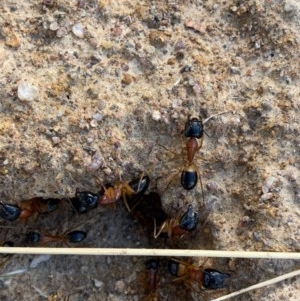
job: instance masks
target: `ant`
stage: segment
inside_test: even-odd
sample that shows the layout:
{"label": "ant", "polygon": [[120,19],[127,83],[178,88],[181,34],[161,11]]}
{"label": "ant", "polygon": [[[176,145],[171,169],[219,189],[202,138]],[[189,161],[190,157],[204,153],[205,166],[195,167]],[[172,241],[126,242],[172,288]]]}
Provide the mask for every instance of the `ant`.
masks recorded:
{"label": "ant", "polygon": [[57,207],[60,201],[61,200],[51,198],[47,199],[37,198],[33,198],[33,199],[22,201],[20,205],[21,211],[19,218],[22,220],[24,220],[36,214],[39,215],[44,214],[48,214],[54,211]]}
{"label": "ant", "polygon": [[[202,119],[196,118],[189,118],[186,122],[184,131],[183,132],[184,136],[187,138],[186,143],[187,161],[187,165],[182,169],[181,176],[181,184],[184,189],[188,190],[192,190],[196,186],[198,181],[198,177],[197,168],[193,164],[193,162],[196,152],[199,151],[202,146],[204,129],[203,126]],[[201,177],[199,177],[201,184],[202,191],[203,191]]]}
{"label": "ant", "polygon": [[49,243],[56,242],[61,242],[68,246],[69,246],[69,243],[79,243],[83,241],[86,238],[87,234],[85,231],[77,230],[76,230],[66,233],[61,234],[63,235],[58,235],[46,234],[44,235],[39,232],[35,231],[30,231],[27,235],[27,239],[29,243],[34,243],[34,244],[38,243],[41,245],[45,245]]}
{"label": "ant", "polygon": [[174,218],[169,218],[163,222],[157,230],[157,222],[155,218],[154,221],[154,237],[155,239],[160,236],[172,239],[175,236],[180,237],[184,236],[187,232],[191,232],[195,230],[197,228],[199,215],[198,214],[193,208],[191,205],[189,205],[187,211],[183,213],[184,214],[180,217]]}
{"label": "ant", "polygon": [[199,289],[222,289],[227,286],[226,282],[230,275],[211,268],[203,269],[197,265],[191,264],[188,262],[181,261],[177,259],[172,259],[168,261],[168,268],[170,273],[174,276],[178,277],[174,281],[182,280],[187,286],[191,288],[191,283],[195,281],[198,285]]}
{"label": "ant", "polygon": [[150,183],[150,179],[147,175],[143,176],[141,178],[135,179],[129,182],[122,182],[120,179],[117,183],[113,185],[107,184],[99,194],[99,198],[98,203],[100,205],[108,205],[113,204],[119,200],[122,196],[126,207],[130,212],[130,209],[127,201],[127,197],[138,196],[143,195],[147,189]]}
{"label": "ant", "polygon": [[56,209],[59,202],[59,199],[51,199],[33,198],[33,199],[22,201],[19,206],[10,204],[0,201],[0,217],[6,220],[10,221],[14,221],[18,219],[23,220],[35,215],[46,214],[50,213]]}
{"label": "ant", "polygon": [[148,272],[148,276],[149,282],[148,284],[149,294],[144,300],[151,301],[157,301],[159,300],[158,295],[158,289],[157,291],[158,283],[158,269],[160,265],[159,261],[155,259],[151,259],[147,261],[146,261],[145,265]]}
{"label": "ant", "polygon": [[[184,129],[181,134],[186,138],[185,144],[186,154],[186,163],[183,167],[181,171],[181,186],[186,190],[192,190],[197,184],[199,179],[200,181],[203,199],[204,202],[203,186],[200,174],[197,167],[193,164],[196,153],[201,149],[203,142],[203,135],[205,134],[209,136],[204,129],[204,124],[214,117],[221,115],[229,111],[225,111],[220,113],[212,115],[203,121],[201,117],[193,117],[189,116],[186,121]],[[173,181],[171,180],[165,189],[167,189],[170,184]]]}

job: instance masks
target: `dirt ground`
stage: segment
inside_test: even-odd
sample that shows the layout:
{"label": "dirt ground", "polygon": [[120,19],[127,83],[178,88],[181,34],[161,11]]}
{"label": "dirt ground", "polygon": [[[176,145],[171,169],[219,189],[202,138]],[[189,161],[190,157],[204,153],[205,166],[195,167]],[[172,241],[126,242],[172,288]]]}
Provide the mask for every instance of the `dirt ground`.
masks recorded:
{"label": "dirt ground", "polygon": [[[49,231],[59,234],[74,228],[88,231],[88,237],[79,247],[128,247],[300,252],[300,148],[299,81],[300,3],[296,0],[230,0],[226,1],[174,0],[138,1],[112,0],[1,0],[0,8],[0,198],[13,205],[34,197],[65,199],[57,210],[49,215],[26,221],[9,222],[2,220],[1,241],[13,241],[16,246],[28,246],[26,235],[30,230]],[[147,300],[147,276],[144,258],[133,257],[55,256],[48,258],[30,255],[15,255],[1,258],[0,300],[65,300],[108,301]],[[117,182],[120,173],[123,181],[129,181],[140,176],[143,172],[149,175],[151,182],[149,190],[161,193],[165,212],[176,217],[191,204],[199,213],[199,226],[195,232],[174,243],[152,239],[119,201],[115,208],[99,207],[84,215],[77,216],[73,214],[67,199],[73,197],[77,188],[97,192],[102,184]],[[204,264],[232,274],[227,290],[195,292],[180,282],[174,283],[167,269],[167,259],[160,258],[158,300],[208,300],[297,269],[300,263],[292,260],[210,259]],[[200,185],[187,192],[180,185],[179,174],[185,162],[181,132],[189,114],[205,118],[224,111],[228,112],[206,122],[203,145],[196,160],[204,187],[204,202]],[[299,300],[300,280],[296,278],[231,299],[260,301]],[[44,260],[34,268],[31,263],[38,258]],[[204,259],[194,259],[200,266]]]}

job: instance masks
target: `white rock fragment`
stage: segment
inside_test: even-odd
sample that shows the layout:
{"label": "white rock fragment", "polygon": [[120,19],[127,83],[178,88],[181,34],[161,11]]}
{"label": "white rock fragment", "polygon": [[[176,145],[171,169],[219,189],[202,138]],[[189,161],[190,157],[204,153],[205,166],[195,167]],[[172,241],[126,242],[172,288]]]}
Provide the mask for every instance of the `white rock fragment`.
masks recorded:
{"label": "white rock fragment", "polygon": [[51,256],[49,255],[38,255],[40,256],[36,256],[32,261],[30,265],[30,268],[37,268],[37,267],[40,263],[45,262],[49,260]]}
{"label": "white rock fragment", "polygon": [[156,110],[152,112],[152,119],[156,121],[159,121],[161,118],[161,113],[158,111]]}
{"label": "white rock fragment", "polygon": [[49,27],[50,30],[53,31],[57,31],[59,28],[58,22],[56,21],[55,21],[51,23]]}
{"label": "white rock fragment", "polygon": [[95,287],[100,289],[101,288],[103,287],[104,283],[102,281],[95,279],[93,279],[94,285]]}
{"label": "white rock fragment", "polygon": [[97,127],[98,126],[98,122],[94,119],[90,122],[91,127]]}
{"label": "white rock fragment", "polygon": [[24,82],[19,84],[17,94],[18,94],[18,98],[23,101],[33,101],[38,99],[39,97],[39,89],[33,85],[27,82]]}
{"label": "white rock fragment", "polygon": [[51,138],[54,145],[56,145],[60,143],[60,138],[56,136],[55,136]]}
{"label": "white rock fragment", "polygon": [[74,35],[80,38],[84,38],[84,28],[82,24],[80,23],[75,24],[72,28],[72,31]]}
{"label": "white rock fragment", "polygon": [[101,121],[103,119],[103,115],[99,113],[97,113],[93,115],[93,119],[97,121]]}
{"label": "white rock fragment", "polygon": [[115,290],[118,292],[122,293],[124,291],[125,287],[125,282],[122,280],[118,280],[115,284]]}

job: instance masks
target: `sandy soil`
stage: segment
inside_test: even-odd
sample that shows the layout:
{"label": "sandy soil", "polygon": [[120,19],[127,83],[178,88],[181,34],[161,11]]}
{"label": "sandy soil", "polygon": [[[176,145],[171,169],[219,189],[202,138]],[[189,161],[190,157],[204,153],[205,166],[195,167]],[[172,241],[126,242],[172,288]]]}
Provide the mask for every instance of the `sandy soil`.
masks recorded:
{"label": "sandy soil", "polygon": [[[1,200],[13,204],[38,196],[65,199],[73,197],[77,188],[98,192],[102,184],[117,181],[121,172],[123,181],[130,181],[145,172],[151,177],[150,191],[158,191],[162,196],[164,208],[171,216],[176,216],[191,204],[200,212],[200,224],[196,232],[173,244],[148,237],[119,201],[115,209],[101,207],[81,216],[73,215],[67,200],[52,214],[23,222],[2,222],[1,241],[12,241],[17,245],[26,245],[26,233],[30,230],[51,231],[61,233],[69,229],[78,228],[88,231],[88,237],[80,246],[92,247],[146,247],[300,252],[299,123],[299,62],[300,5],[297,0],[166,1],[56,0],[32,1],[2,0],[0,4],[0,174]],[[3,259],[1,274],[23,270],[20,274],[0,277],[0,300],[61,300],[69,295],[69,301],[82,300],[145,300],[147,293],[145,258],[53,256],[35,268],[30,267],[34,256],[17,255]],[[230,287],[225,291],[195,293],[182,284],[174,284],[167,270],[166,259],[162,259],[159,274],[159,300],[207,300],[299,268],[299,262],[275,260],[212,260],[205,264],[231,274]],[[204,187],[204,202],[200,185],[191,191],[184,191],[179,184],[179,172],[183,166],[181,133],[188,115],[193,114],[205,118],[224,111],[230,111],[206,122],[203,146],[196,160]],[[240,297],[235,300],[297,300],[300,292],[299,277]]]}

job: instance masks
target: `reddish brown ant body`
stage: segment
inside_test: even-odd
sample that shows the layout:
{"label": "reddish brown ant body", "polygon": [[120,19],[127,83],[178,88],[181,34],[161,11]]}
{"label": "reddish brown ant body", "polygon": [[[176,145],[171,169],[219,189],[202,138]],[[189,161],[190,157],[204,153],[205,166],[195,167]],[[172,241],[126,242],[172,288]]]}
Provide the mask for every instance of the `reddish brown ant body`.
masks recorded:
{"label": "reddish brown ant body", "polygon": [[186,262],[175,259],[171,259],[168,263],[168,268],[170,273],[174,276],[179,277],[174,281],[182,281],[189,287],[191,287],[192,283],[196,283],[200,289],[221,289],[227,287],[227,281],[230,275],[211,268],[203,269],[199,266]]}
{"label": "reddish brown ant body", "polygon": [[143,300],[146,301],[157,301],[159,300],[158,293],[158,275],[159,261],[155,259],[150,259],[144,264],[146,264],[146,268],[148,272],[148,281],[149,279],[148,285],[148,289],[149,293],[147,297]]}
{"label": "reddish brown ant body", "polygon": [[24,220],[32,216],[37,215],[46,214],[50,213],[56,209],[58,204],[61,201],[57,199],[51,199],[53,198],[47,199],[37,198],[33,198],[33,199],[22,201],[20,205],[21,211],[19,218],[22,220]]}

